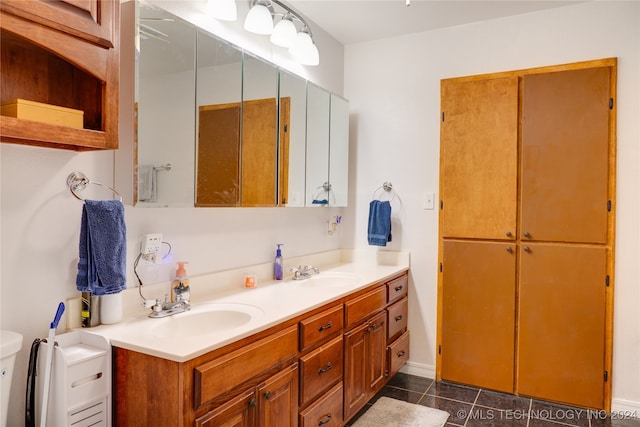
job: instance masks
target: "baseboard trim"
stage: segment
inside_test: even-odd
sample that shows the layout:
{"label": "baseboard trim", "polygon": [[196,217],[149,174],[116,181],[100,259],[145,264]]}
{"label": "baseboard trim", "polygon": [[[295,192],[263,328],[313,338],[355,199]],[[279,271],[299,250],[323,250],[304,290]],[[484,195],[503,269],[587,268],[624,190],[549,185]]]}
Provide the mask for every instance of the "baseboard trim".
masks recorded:
{"label": "baseboard trim", "polygon": [[[633,418],[640,418],[640,402],[614,398],[612,401],[612,411],[611,413],[622,419]],[[435,366],[417,363],[409,361],[399,371],[406,374],[432,379],[435,379]]]}
{"label": "baseboard trim", "polygon": [[407,374],[431,379],[435,379],[435,366],[431,365],[421,364],[409,361],[400,369],[400,372]]}

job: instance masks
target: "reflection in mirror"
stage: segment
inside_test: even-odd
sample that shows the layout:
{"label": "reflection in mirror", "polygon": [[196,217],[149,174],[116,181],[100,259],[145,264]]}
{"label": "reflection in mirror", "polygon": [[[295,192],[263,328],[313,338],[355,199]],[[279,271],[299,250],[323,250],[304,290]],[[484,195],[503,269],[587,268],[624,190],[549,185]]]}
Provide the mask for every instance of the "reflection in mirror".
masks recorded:
{"label": "reflection in mirror", "polygon": [[236,47],[202,31],[197,32],[197,81],[196,104],[198,129],[197,146],[196,198],[195,207],[217,206],[240,206],[240,139],[242,76],[242,52]]}
{"label": "reflection in mirror", "polygon": [[348,101],[334,94],[331,94],[330,101],[330,127],[329,168],[329,179],[335,199],[330,199],[330,206],[347,207],[348,177],[349,133],[349,106]]}
{"label": "reflection in mirror", "polygon": [[306,206],[326,206],[334,203],[334,193],[329,182],[329,165],[330,93],[314,84],[308,83],[307,88],[307,124],[306,135],[307,139],[306,154]]}
{"label": "reflection in mirror", "polygon": [[[278,163],[278,137],[277,124],[278,118],[277,107],[277,69],[271,64],[250,55],[245,52],[243,64],[241,171],[241,206],[276,206],[278,199],[278,181],[286,185],[286,177],[287,165],[283,165],[284,176],[279,180]],[[282,155],[281,161],[287,160],[288,156]],[[286,153],[288,147],[284,147],[282,154]]]}
{"label": "reflection in mirror", "polygon": [[195,91],[195,28],[161,10],[139,3],[139,32],[138,79],[136,87],[137,145],[136,175],[138,184],[136,194],[137,206],[193,206],[194,182],[194,154],[195,121],[193,103],[193,95]]}
{"label": "reflection in mirror", "polygon": [[[281,161],[288,164],[288,185],[280,184],[280,205],[291,207],[304,207],[305,181],[305,160],[306,130],[306,80],[296,75],[280,70],[279,75],[280,115],[281,139],[288,138],[288,159]],[[287,149],[282,149],[282,156],[287,154]]]}

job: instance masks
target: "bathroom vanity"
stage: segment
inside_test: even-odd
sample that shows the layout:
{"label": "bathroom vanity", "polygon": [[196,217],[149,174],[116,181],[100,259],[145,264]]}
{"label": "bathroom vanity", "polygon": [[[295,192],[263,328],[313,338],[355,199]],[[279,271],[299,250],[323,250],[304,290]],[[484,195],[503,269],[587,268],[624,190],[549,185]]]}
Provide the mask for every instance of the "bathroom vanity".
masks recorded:
{"label": "bathroom vanity", "polygon": [[111,336],[114,360],[114,424],[119,425],[213,426],[228,425],[257,426],[343,426],[409,359],[409,333],[407,327],[408,293],[408,254],[407,263],[399,265],[365,265],[350,263],[327,269],[307,280],[274,282],[252,289],[226,290],[222,295],[193,305],[193,313],[183,313],[156,324],[158,320],[138,317],[114,327],[97,328],[101,334]]}

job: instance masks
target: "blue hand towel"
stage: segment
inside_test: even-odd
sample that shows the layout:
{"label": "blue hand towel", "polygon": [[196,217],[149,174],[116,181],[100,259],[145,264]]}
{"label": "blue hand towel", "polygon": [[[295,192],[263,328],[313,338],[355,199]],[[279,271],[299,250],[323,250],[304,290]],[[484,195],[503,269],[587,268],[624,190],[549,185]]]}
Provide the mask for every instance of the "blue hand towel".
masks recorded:
{"label": "blue hand towel", "polygon": [[374,200],[370,202],[368,226],[368,241],[369,245],[386,246],[387,242],[392,242],[391,227],[391,205],[389,201],[384,201]]}
{"label": "blue hand towel", "polygon": [[126,229],[124,219],[124,207],[121,201],[117,200],[96,201],[92,200],[86,200],[83,208],[80,233],[78,270],[76,284],[78,291],[85,292],[91,292],[95,295],[101,295],[118,293],[126,288]]}

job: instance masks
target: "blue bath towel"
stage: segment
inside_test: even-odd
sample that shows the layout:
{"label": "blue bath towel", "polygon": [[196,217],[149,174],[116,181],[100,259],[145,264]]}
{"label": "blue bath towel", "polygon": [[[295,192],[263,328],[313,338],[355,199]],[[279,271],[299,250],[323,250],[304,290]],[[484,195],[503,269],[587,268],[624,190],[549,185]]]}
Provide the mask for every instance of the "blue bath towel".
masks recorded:
{"label": "blue bath towel", "polygon": [[124,207],[121,201],[117,200],[96,201],[92,200],[86,200],[83,209],[80,233],[78,270],[76,284],[78,291],[85,292],[90,292],[95,295],[101,295],[118,293],[126,288],[126,229],[124,219]]}
{"label": "blue bath towel", "polygon": [[391,205],[389,201],[384,201],[374,200],[370,202],[368,226],[368,241],[369,245],[386,246],[387,242],[392,242],[391,227]]}

